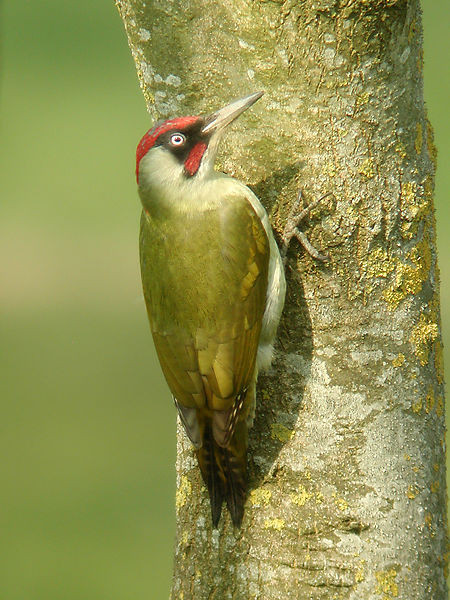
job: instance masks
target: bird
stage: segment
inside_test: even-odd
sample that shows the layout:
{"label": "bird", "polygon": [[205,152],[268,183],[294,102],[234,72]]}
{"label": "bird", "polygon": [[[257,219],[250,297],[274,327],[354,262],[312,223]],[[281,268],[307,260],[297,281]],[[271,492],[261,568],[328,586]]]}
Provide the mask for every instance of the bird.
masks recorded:
{"label": "bird", "polygon": [[293,224],[285,231],[283,256],[278,247],[266,210],[255,194],[242,181],[213,169],[219,145],[230,124],[262,97],[264,92],[259,91],[234,101],[209,115],[175,117],[156,123],[142,138],[136,150],[136,176],[142,208],[140,228],[140,261],[143,290],[151,331],[159,361],[184,429],[194,448],[201,474],[209,494],[213,528],[218,527],[223,505],[227,505],[234,527],[239,528],[243,519],[247,488],[247,461],[248,431],[254,421],[258,372],[269,369],[272,361],[274,343],[285,299],[286,285],[284,270],[285,249],[294,235],[302,242],[300,231]]}

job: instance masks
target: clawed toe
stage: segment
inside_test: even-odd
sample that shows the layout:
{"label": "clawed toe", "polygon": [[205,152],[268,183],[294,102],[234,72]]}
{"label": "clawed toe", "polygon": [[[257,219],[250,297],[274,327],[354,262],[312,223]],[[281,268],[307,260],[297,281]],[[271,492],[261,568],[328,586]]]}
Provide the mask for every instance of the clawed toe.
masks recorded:
{"label": "clawed toe", "polygon": [[315,259],[324,262],[328,260],[328,256],[321,254],[311,243],[303,232],[299,228],[299,223],[321,202],[327,197],[334,196],[330,191],[301,210],[299,210],[302,198],[302,192],[300,190],[289,214],[286,225],[283,231],[282,238],[283,247],[281,253],[284,263],[286,261],[287,251],[289,247],[291,240],[295,237],[307,252]]}

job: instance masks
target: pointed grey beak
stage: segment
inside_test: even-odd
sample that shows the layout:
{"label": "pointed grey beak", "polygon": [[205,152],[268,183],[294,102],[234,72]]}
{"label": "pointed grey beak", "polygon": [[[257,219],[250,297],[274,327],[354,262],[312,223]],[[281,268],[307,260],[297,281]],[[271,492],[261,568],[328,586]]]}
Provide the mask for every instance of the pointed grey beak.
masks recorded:
{"label": "pointed grey beak", "polygon": [[212,133],[226,127],[263,96],[264,92],[260,91],[235,101],[231,103],[206,118],[206,125],[202,128],[202,133]]}

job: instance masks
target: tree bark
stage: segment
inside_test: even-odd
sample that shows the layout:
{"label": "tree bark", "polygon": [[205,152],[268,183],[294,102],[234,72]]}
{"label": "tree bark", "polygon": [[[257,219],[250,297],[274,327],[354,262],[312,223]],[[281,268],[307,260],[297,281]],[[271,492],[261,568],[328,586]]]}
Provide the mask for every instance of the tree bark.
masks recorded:
{"label": "tree bark", "polygon": [[315,209],[307,225],[313,243],[331,256],[328,264],[318,264],[293,243],[287,265],[288,291],[273,370],[259,379],[257,414],[249,446],[250,490],[242,529],[234,532],[227,514],[216,531],[212,530],[208,498],[188,440],[179,427],[177,471],[177,532],[172,599],[228,599],[446,599],[446,564],[447,556],[443,378],[433,196],[436,152],[423,101],[421,12],[418,0],[264,0],[163,0],[117,0],[150,115],[154,118],[209,112],[240,96],[264,88],[266,96],[239,120],[221,147],[220,168],[249,184],[266,206],[279,233],[300,187],[307,203],[330,190],[336,198]]}

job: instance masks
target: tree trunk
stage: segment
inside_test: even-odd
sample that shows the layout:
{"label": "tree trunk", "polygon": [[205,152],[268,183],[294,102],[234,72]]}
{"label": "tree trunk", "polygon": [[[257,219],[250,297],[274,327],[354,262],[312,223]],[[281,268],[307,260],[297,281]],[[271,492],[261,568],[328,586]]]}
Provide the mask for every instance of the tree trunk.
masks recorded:
{"label": "tree trunk", "polygon": [[446,509],[443,380],[433,194],[436,153],[423,99],[421,14],[418,0],[285,0],[185,0],[117,0],[149,111],[153,118],[212,111],[238,97],[264,88],[266,96],[237,122],[221,149],[220,168],[249,184],[267,207],[275,229],[280,231],[299,187],[307,203],[330,190],[336,198],[316,208],[306,227],[314,245],[331,256],[328,264],[317,263],[293,243],[287,265],[288,291],[273,370],[259,379],[257,417],[249,439],[250,490],[242,530],[234,532],[227,513],[217,531],[212,530],[207,493],[186,437],[178,428],[177,534],[172,599],[383,599],[446,599]]}

